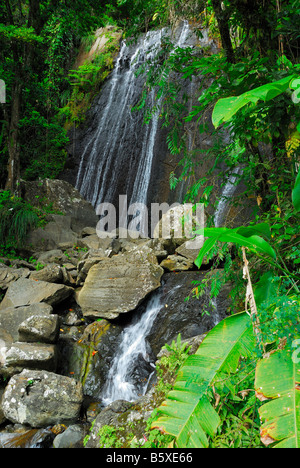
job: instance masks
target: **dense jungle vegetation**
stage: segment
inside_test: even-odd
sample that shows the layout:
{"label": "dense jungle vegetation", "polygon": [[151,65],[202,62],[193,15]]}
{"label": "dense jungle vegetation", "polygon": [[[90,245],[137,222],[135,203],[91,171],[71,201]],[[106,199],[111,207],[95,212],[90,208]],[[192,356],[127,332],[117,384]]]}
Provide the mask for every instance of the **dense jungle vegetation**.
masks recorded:
{"label": "dense jungle vegetation", "polygon": [[[150,29],[174,24],[184,17],[199,33],[206,28],[219,45],[220,53],[209,55],[190,47],[175,50],[171,41],[148,68],[145,93],[154,86],[165,99],[161,118],[168,131],[169,151],[177,157],[180,174],[171,173],[170,182],[172,189],[183,179],[191,180],[185,200],[204,203],[206,207],[216,203],[208,177],[197,180],[195,176],[199,153],[187,149],[185,124],[197,118],[199,133],[207,130],[203,116],[210,112],[216,135],[221,127],[231,134],[230,143],[218,141],[209,156],[214,161],[213,170],[222,162],[225,169],[219,174],[225,184],[229,169],[242,168],[242,176],[237,172],[237,184],[241,177],[248,182],[239,202],[251,197],[256,206],[256,219],[247,226],[216,228],[211,217],[203,233],[207,239],[196,262],[200,268],[205,255],[211,260],[212,268],[222,265],[225,274],[214,277],[211,295],[215,298],[224,282],[233,281],[232,298],[235,310],[241,311],[221,323],[210,332],[196,354],[188,357],[180,367],[175,384],[152,424],[152,428],[173,436],[173,447],[300,447],[300,358],[299,296],[300,280],[300,244],[299,233],[300,187],[299,164],[300,142],[300,4],[295,0],[112,0],[108,3],[92,0],[27,0],[6,0],[0,4],[0,78],[6,85],[6,103],[0,105],[0,184],[3,190],[0,200],[1,217],[18,202],[20,211],[25,207],[32,225],[36,214],[19,197],[19,179],[56,178],[63,169],[66,159],[67,129],[82,118],[71,106],[97,90],[112,68],[114,54],[112,49],[98,62],[88,69],[74,71],[72,67],[80,44],[90,42],[97,27],[112,25],[128,37]],[[168,78],[174,73],[187,79],[203,75],[203,88],[198,90],[198,104],[189,112],[185,100],[178,102],[178,87]],[[200,295],[204,285],[196,284],[193,294]],[[150,119],[154,109],[146,109],[145,118]],[[137,108],[143,108],[146,93]],[[159,447],[165,442],[159,438]]]}

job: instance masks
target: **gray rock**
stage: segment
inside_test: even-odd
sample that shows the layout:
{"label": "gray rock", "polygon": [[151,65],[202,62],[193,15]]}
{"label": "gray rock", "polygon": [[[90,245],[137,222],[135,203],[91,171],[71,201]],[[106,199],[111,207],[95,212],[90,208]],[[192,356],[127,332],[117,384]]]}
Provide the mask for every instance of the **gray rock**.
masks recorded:
{"label": "gray rock", "polygon": [[84,237],[83,239],[78,240],[77,245],[82,248],[93,249],[95,249],[96,250],[100,248],[100,240],[96,233],[95,234]]}
{"label": "gray rock", "polygon": [[36,250],[45,251],[58,248],[58,246],[65,243],[72,244],[76,244],[78,235],[71,229],[71,216],[51,215],[51,221],[47,223],[45,227],[36,229],[30,232],[26,242],[25,249],[32,250]]}
{"label": "gray rock", "polygon": [[44,281],[52,283],[60,283],[63,278],[63,274],[60,266],[56,264],[49,264],[44,268],[38,271],[35,271],[30,274],[29,279]]}
{"label": "gray rock", "polygon": [[165,269],[169,271],[185,271],[193,269],[194,263],[193,265],[193,261],[179,255],[171,255],[162,261],[160,265]]}
{"label": "gray rock", "polygon": [[[3,412],[2,409],[1,404],[2,398],[4,391],[5,390],[0,388],[0,425],[4,423],[6,421],[6,417],[5,417]],[[1,449],[1,444],[0,447]]]}
{"label": "gray rock", "polygon": [[81,237],[87,237],[85,236],[95,235],[96,233],[96,228],[90,227],[86,227],[82,230],[81,235]]}
{"label": "gray rock", "polygon": [[31,343],[32,342],[51,343],[55,343],[57,340],[59,332],[59,319],[58,315],[51,315],[47,316],[31,316],[19,325],[19,341]]}
{"label": "gray rock", "polygon": [[45,205],[45,199],[47,204],[51,204],[52,209],[62,213],[70,217],[70,228],[76,233],[80,233],[86,226],[96,227],[99,218],[98,218],[92,205],[82,197],[80,193],[69,183],[63,180],[51,179],[45,179],[31,182],[26,181],[22,181],[22,192],[23,198],[31,203],[35,206]]}
{"label": "gray rock", "polygon": [[59,303],[69,297],[73,292],[72,288],[64,285],[26,279],[21,278],[10,285],[3,300],[0,305],[0,311],[9,307],[18,307],[44,302],[50,305],[54,305]]}
{"label": "gray rock", "polygon": [[57,449],[68,448],[82,448],[82,444],[85,434],[85,432],[82,426],[76,425],[70,425],[66,430],[66,431],[56,436],[53,442],[53,447]]}
{"label": "gray rock", "polygon": [[117,317],[121,314],[134,310],[149,293],[160,286],[160,280],[163,274],[163,269],[159,266],[151,263],[144,259],[142,255],[137,255],[133,260],[131,255],[125,255],[121,254],[108,259],[103,259],[89,270],[86,280],[83,287],[76,297],[77,302],[82,309],[84,316],[112,319]]}
{"label": "gray rock", "polygon": [[100,429],[104,426],[109,425],[118,426],[118,419],[120,415],[126,413],[131,407],[133,404],[124,400],[117,400],[112,403],[102,410],[93,423],[93,427],[91,431],[89,439],[86,445],[86,448],[94,448],[99,447],[98,442],[99,444],[99,438],[98,434]]}
{"label": "gray rock", "polygon": [[179,205],[169,209],[166,213],[163,214],[160,221],[158,222],[153,231],[153,238],[173,239],[176,244],[179,245],[183,244],[186,241],[191,238],[192,234],[197,226],[200,227],[202,220],[198,220],[196,216],[188,214],[185,209],[185,205]]}
{"label": "gray rock", "polygon": [[0,328],[0,369],[4,366],[6,358],[7,353],[11,347],[13,340],[12,336],[8,333],[4,329]]}
{"label": "gray rock", "polygon": [[193,262],[197,259],[199,253],[204,244],[204,237],[199,236],[194,239],[189,240],[185,242],[176,249],[176,253],[180,255],[185,257]]}
{"label": "gray rock", "polygon": [[5,390],[2,401],[2,409],[5,417],[12,422],[16,424],[25,424],[35,427],[45,427],[60,423],[70,423],[77,420],[83,400],[82,384],[73,379],[55,374],[50,372],[24,369],[21,374],[16,375],[11,378]]}
{"label": "gray rock", "polygon": [[7,369],[14,367],[15,368],[22,368],[43,369],[51,371],[55,371],[56,367],[56,347],[53,345],[37,343],[27,343],[17,342],[12,344],[11,348],[9,350],[6,354],[6,358],[5,363],[3,367]]}
{"label": "gray rock", "polygon": [[46,264],[50,264],[54,263],[60,265],[65,263],[68,262],[68,258],[63,252],[61,249],[54,249],[41,253],[37,256],[37,260],[39,263]]}
{"label": "gray rock", "polygon": [[4,330],[11,335],[14,341],[18,341],[19,333],[18,329],[19,329],[20,324],[30,317],[35,316],[49,316],[53,311],[53,307],[45,303],[38,303],[27,306],[15,308],[11,307],[12,308],[1,309],[0,314],[0,329]]}
{"label": "gray rock", "polygon": [[7,267],[5,265],[1,264],[0,265],[0,289],[4,290],[5,292],[11,283],[19,279],[20,278],[27,278],[30,274],[30,270],[27,268],[19,268],[19,269]]}

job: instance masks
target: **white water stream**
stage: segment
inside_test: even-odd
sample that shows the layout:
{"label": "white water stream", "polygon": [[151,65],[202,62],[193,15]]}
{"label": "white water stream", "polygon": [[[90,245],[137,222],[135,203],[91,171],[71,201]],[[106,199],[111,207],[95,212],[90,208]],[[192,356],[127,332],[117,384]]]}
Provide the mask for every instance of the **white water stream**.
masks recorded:
{"label": "white water stream", "polygon": [[[150,301],[147,309],[139,321],[124,329],[119,347],[115,354],[102,395],[102,402],[106,405],[116,400],[122,399],[128,401],[132,401],[138,398],[137,387],[130,377],[130,373],[140,355],[147,361],[148,356],[146,339],[151,330],[153,323],[160,311],[162,307],[159,294],[155,294]],[[148,382],[146,382],[142,391],[143,394],[148,387]]]}
{"label": "white water stream", "polygon": [[236,167],[232,172],[229,177],[222,191],[221,197],[214,215],[214,219],[215,227],[221,227],[223,222],[225,221],[226,211],[230,197],[233,196],[237,188],[235,183],[238,175],[241,175],[242,171],[241,167]]}

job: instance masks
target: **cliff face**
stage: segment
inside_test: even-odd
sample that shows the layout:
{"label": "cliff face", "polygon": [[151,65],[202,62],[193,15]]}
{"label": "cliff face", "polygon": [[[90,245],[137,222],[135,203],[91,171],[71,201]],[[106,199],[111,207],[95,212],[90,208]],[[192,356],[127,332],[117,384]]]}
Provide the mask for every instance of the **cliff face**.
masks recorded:
{"label": "cliff face", "polygon": [[[126,194],[130,202],[163,202],[180,201],[183,191],[180,186],[177,193],[170,193],[169,178],[170,172],[175,170],[178,160],[170,155],[166,143],[167,129],[163,128],[160,113],[162,106],[162,99],[157,99],[154,91],[149,94],[147,104],[148,108],[157,107],[149,124],[144,124],[144,111],[131,111],[140,100],[145,81],[145,75],[136,76],[137,70],[145,61],[155,57],[163,43],[164,38],[171,35],[174,42],[181,47],[198,45],[199,40],[191,31],[187,23],[183,21],[173,33],[166,29],[150,32],[142,37],[134,44],[121,44],[120,52],[113,70],[87,113],[85,121],[82,125],[70,131],[69,159],[66,169],[61,177],[76,186],[84,196],[96,206],[100,202],[116,203],[119,194]],[[190,110],[197,90],[197,80],[187,80],[181,84],[181,95],[185,93],[190,96]],[[190,142],[195,139],[190,135]]]}
{"label": "cliff face", "polygon": [[[204,78],[199,75],[185,80],[173,73],[171,78],[178,87],[178,103],[182,103],[187,95],[186,108],[181,117],[181,127],[186,137],[186,152],[193,161],[195,170],[193,181],[189,176],[179,183],[174,191],[170,189],[170,173],[173,172],[178,178],[183,168],[177,165],[182,156],[170,154],[167,144],[167,136],[170,129],[165,127],[161,118],[164,98],[157,96],[157,90],[149,90],[145,109],[132,110],[140,102],[146,79],[146,74],[136,74],[141,66],[156,60],[157,54],[162,52],[165,41],[170,39],[179,47],[191,47],[200,55],[205,49],[211,54],[218,50],[206,33],[200,40],[185,20],[172,31],[167,28],[149,32],[135,41],[121,42],[119,53],[115,60],[114,67],[92,104],[83,123],[79,126],[74,126],[69,133],[70,142],[68,150],[69,159],[61,178],[75,186],[80,192],[95,208],[101,203],[107,202],[119,207],[119,195],[127,195],[128,204],[143,203],[149,207],[151,203],[182,203],[189,184],[205,177],[215,162],[209,155],[215,143],[214,129],[212,125],[210,112],[202,116],[201,121],[207,125],[207,133],[199,133],[199,121],[185,122],[184,118],[197,102],[200,86]],[[209,177],[208,185],[214,186],[212,201],[222,194],[222,188],[216,176],[220,169],[213,175]],[[87,53],[92,61],[95,53],[101,53],[101,46],[106,47],[100,34],[92,47],[93,54]],[[148,124],[144,122],[145,110],[152,110],[152,118]],[[223,139],[227,136],[221,135]]]}

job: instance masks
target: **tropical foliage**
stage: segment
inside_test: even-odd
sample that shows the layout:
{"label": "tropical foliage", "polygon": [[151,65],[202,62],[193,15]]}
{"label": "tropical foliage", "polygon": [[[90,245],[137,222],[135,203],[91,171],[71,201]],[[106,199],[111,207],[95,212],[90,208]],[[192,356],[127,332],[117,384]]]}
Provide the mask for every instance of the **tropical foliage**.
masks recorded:
{"label": "tropical foliage", "polygon": [[[74,62],[80,46],[93,40],[95,29],[108,25],[121,30],[128,37],[156,27],[172,26],[182,19],[189,20],[199,36],[207,32],[214,39],[215,52],[189,47],[175,49],[172,41],[166,41],[163,51],[139,73],[146,73],[146,83],[137,110],[145,107],[147,93],[154,87],[162,104],[161,121],[168,133],[167,146],[178,166],[170,175],[171,188],[175,189],[184,181],[187,187],[185,201],[204,202],[207,212],[206,242],[195,263],[201,269],[204,256],[214,272],[220,265],[225,274],[213,276],[212,297],[216,296],[225,282],[232,281],[232,311],[241,311],[222,322],[210,332],[195,355],[188,358],[180,369],[176,382],[152,426],[172,435],[175,445],[182,447],[257,447],[263,444],[284,447],[299,446],[299,327],[300,248],[299,243],[300,183],[299,163],[300,149],[300,6],[297,0],[262,2],[258,0],[109,0],[105,2],[89,0],[60,1],[52,0],[7,0],[0,5],[0,79],[5,82],[7,100],[0,108],[0,186],[5,189],[0,198],[0,236],[16,245],[21,242],[30,227],[40,222],[40,215],[19,198],[19,178],[57,177],[65,166],[68,128],[82,121],[91,98],[111,70],[115,44],[111,44],[97,62],[74,69]],[[235,173],[235,184],[243,182],[244,190],[234,201],[235,205],[253,202],[253,221],[246,226],[236,226],[233,219],[225,220],[222,227],[215,227],[214,214],[220,200],[216,197],[211,175],[217,173],[223,185]],[[201,151],[194,142],[199,133],[210,138],[214,145],[205,152],[206,174],[198,177]],[[191,108],[189,96],[182,92],[181,82],[190,83],[197,100]],[[145,122],[149,122],[156,109],[145,109]],[[197,284],[193,293],[201,294],[203,284]]]}

